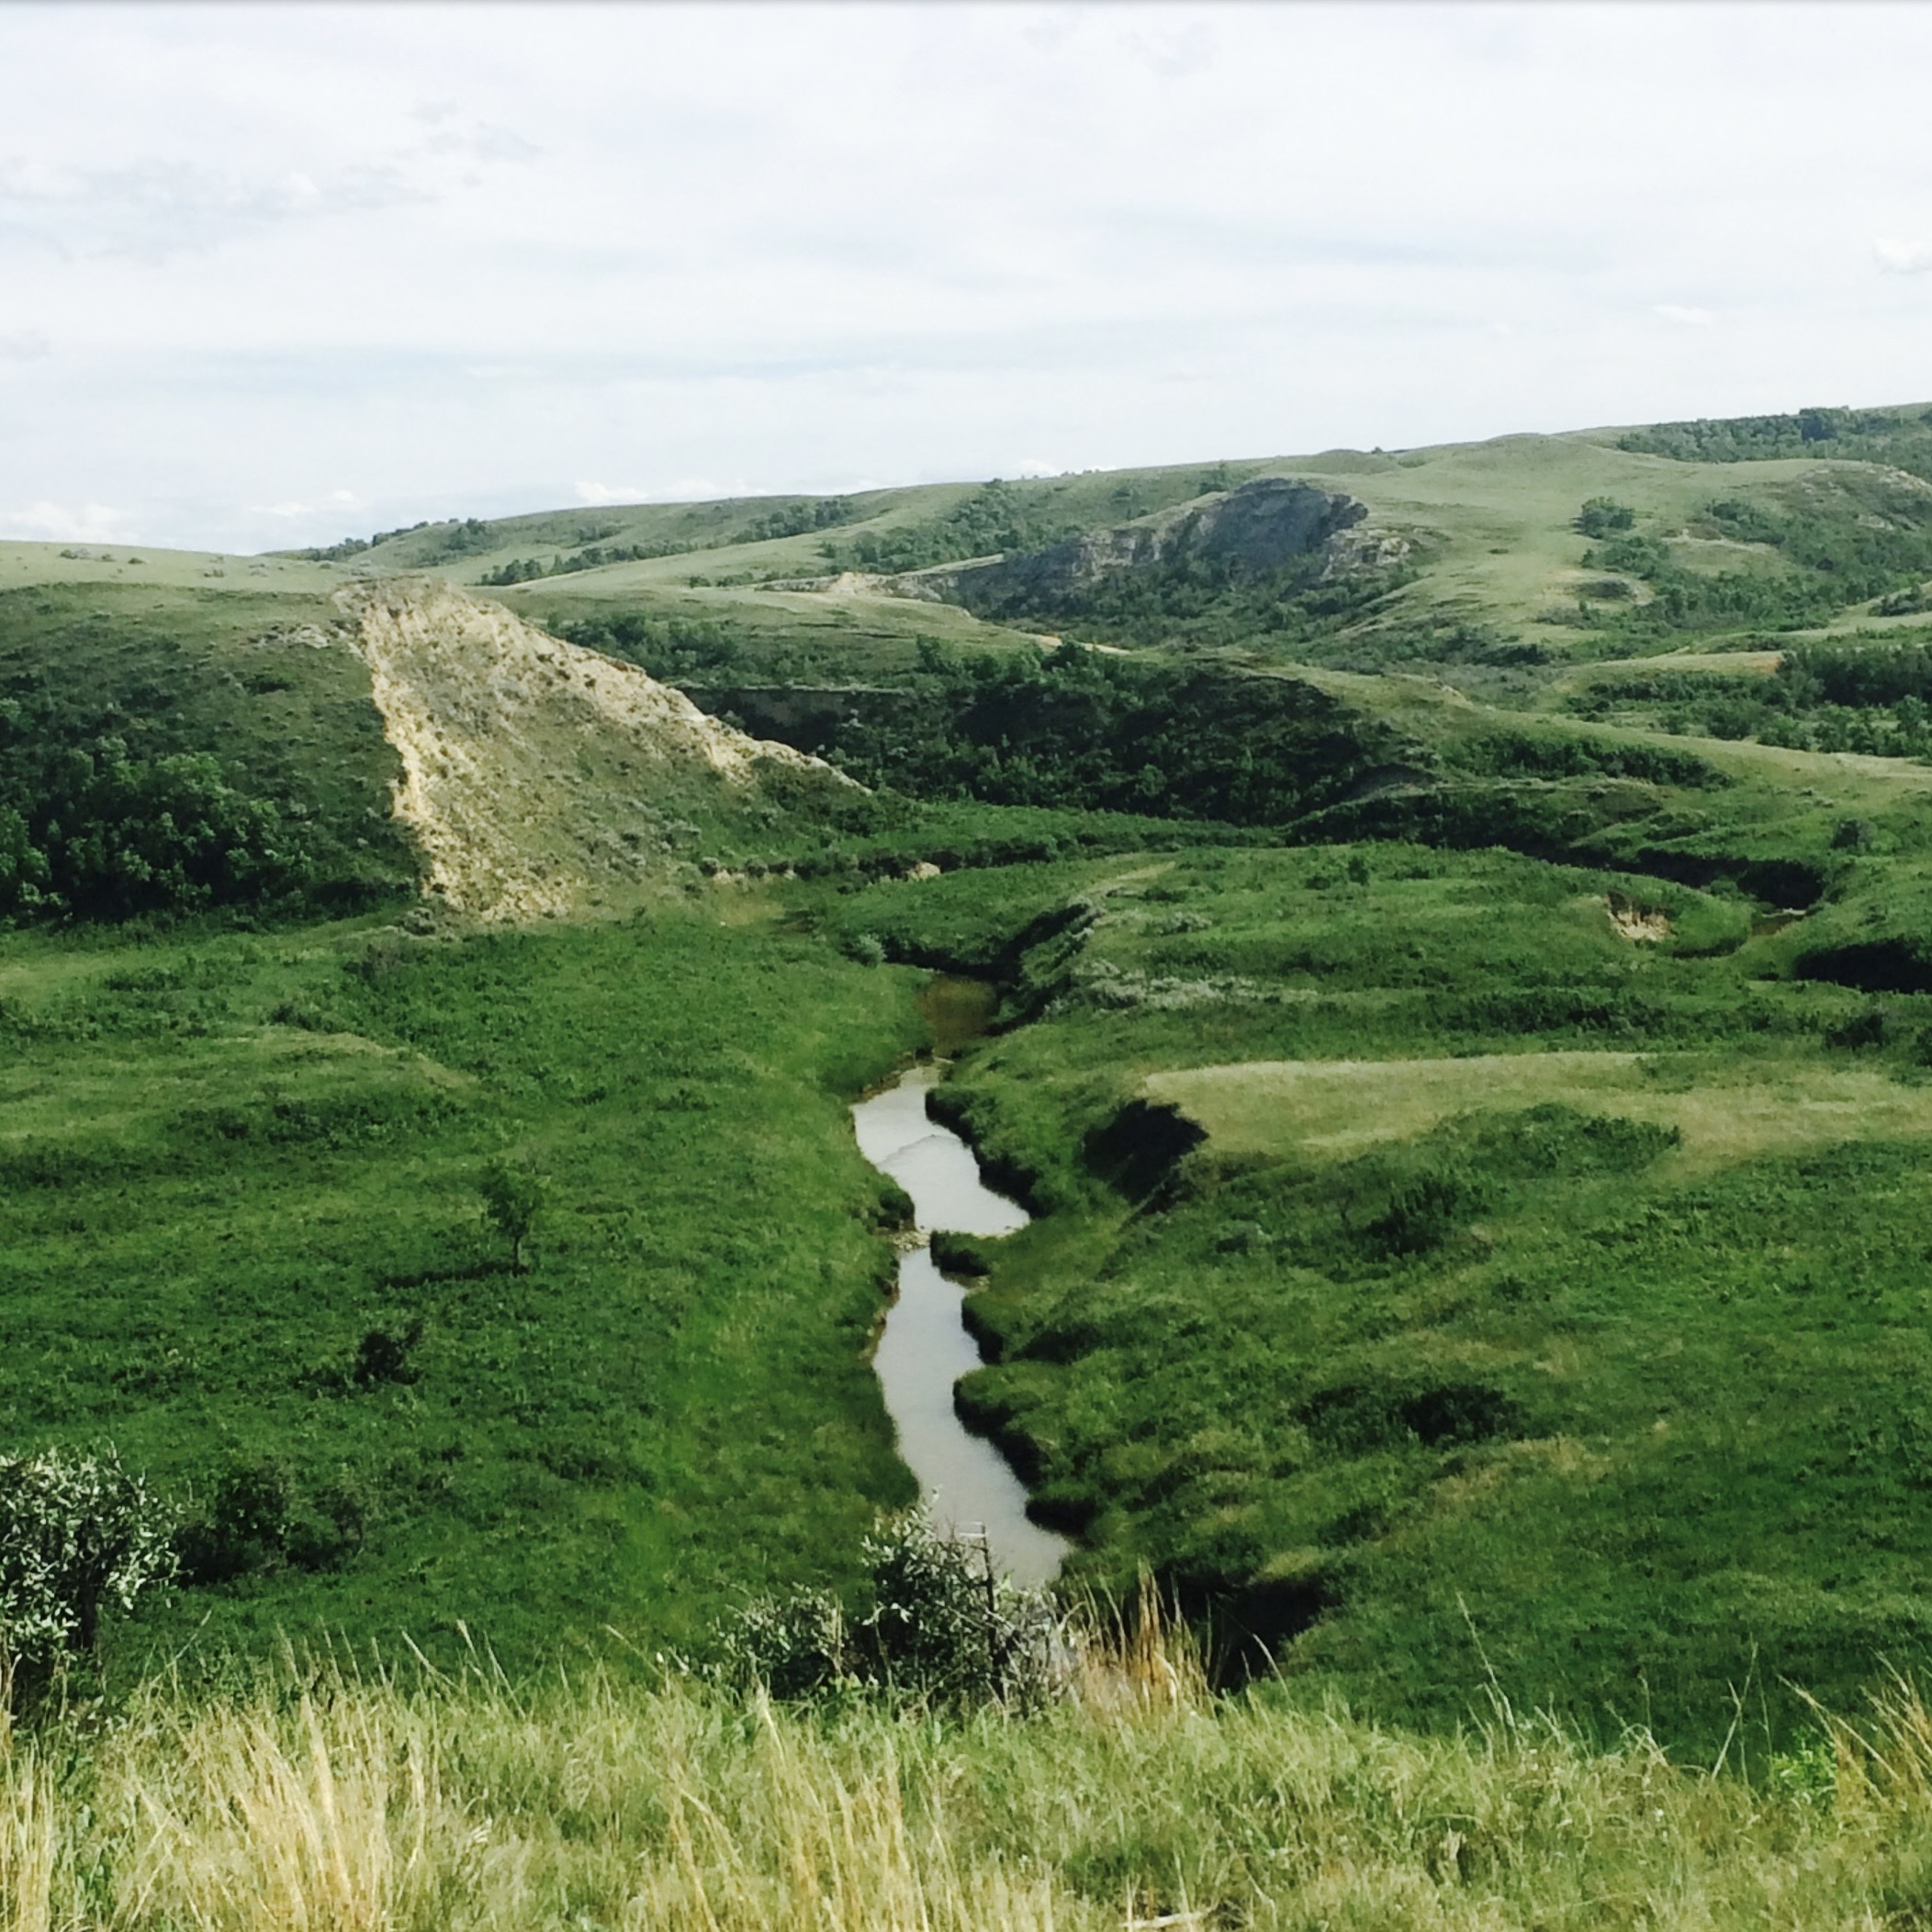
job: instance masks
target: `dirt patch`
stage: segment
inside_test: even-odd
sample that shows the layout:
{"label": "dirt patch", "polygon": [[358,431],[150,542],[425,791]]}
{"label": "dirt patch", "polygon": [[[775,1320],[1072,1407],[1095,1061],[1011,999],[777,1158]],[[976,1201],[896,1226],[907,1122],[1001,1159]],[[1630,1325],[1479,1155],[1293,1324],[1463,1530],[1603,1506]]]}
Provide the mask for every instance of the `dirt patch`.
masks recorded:
{"label": "dirt patch", "polygon": [[353,646],[369,668],[374,698],[405,770],[393,793],[394,812],[410,826],[428,862],[424,891],[462,912],[491,921],[516,921],[570,913],[595,885],[635,878],[665,858],[665,813],[754,792],[760,773],[783,767],[840,790],[852,784],[820,760],[728,728],[639,669],[548,635],[501,607],[430,578],[381,580],[340,591],[337,601],[356,622]]}
{"label": "dirt patch", "polygon": [[1668,917],[1659,910],[1645,906],[1618,893],[1610,893],[1604,901],[1612,928],[1620,937],[1634,943],[1658,943],[1672,937],[1674,928]]}

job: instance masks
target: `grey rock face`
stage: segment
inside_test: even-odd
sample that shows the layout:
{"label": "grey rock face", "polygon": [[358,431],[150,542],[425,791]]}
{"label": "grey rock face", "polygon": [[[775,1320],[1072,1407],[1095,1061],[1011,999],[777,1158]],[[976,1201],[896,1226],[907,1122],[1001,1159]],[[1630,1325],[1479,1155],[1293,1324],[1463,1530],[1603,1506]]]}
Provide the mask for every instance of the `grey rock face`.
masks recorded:
{"label": "grey rock face", "polygon": [[[1134,524],[1072,538],[1044,550],[918,573],[917,584],[926,594],[946,595],[972,607],[984,605],[1050,607],[1055,601],[1112,572],[1151,567],[1186,554],[1231,564],[1241,575],[1261,577],[1320,554],[1324,572],[1392,560],[1391,545],[1400,541],[1381,535],[1365,545],[1358,530],[1369,512],[1361,500],[1293,478],[1261,478]],[[897,588],[909,591],[912,580],[901,578]]]}

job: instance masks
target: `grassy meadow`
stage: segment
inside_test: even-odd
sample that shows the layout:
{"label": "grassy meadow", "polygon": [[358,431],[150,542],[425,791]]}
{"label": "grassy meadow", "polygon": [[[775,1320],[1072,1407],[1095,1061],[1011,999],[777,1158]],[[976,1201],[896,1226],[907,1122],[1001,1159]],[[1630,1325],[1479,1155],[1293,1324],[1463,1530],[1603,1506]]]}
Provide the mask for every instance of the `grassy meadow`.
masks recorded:
{"label": "grassy meadow", "polygon": [[[178,1511],[178,1575],[0,1724],[0,1932],[88,1926],[1901,1926],[1932,1914],[1932,1731],[1912,1687],[1932,1665],[1932,1198],[1931,422],[1915,408],[880,491],[424,523],[278,559],[0,544],[0,1455],[113,1445]],[[841,1688],[794,1709],[695,1676],[735,1608],[798,1588],[862,1594],[867,1532],[914,1498],[869,1361],[904,1208],[853,1144],[849,1102],[934,1039],[920,994],[935,970],[983,982],[992,1030],[960,1041],[933,1106],[1036,1219],[1008,1240],[950,1242],[985,1359],[955,1396],[1075,1545],[1061,1601],[1077,1669],[1046,1710],[961,1712]],[[617,855],[565,915],[491,925],[419,902],[425,859],[394,806],[410,776],[338,590],[399,570],[452,578],[838,766],[871,788],[730,779],[530,687],[512,770],[502,708],[449,657],[404,696],[432,713],[435,772],[540,882],[578,848]],[[1360,551],[1252,574],[1184,545],[1110,584],[1055,578],[977,617],[947,571],[1125,529],[1157,535],[1266,477],[1299,477],[1358,499]],[[1079,1623],[1147,1578],[1195,1632],[1122,1647]],[[504,1172],[541,1202],[522,1253],[487,1211]]]}
{"label": "grassy meadow", "polygon": [[[446,1653],[462,1623],[511,1661],[604,1643],[607,1624],[656,1646],[690,1641],[738,1594],[783,1582],[839,1579],[874,1511],[911,1494],[864,1354],[889,1274],[876,1179],[852,1144],[845,1104],[923,1038],[910,972],[866,969],[777,930],[766,911],[736,904],[596,927],[429,938],[365,923],[266,935],[218,933],[77,949],[23,934],[1,944],[0,1241],[6,1258],[0,1410],[8,1442],[113,1443],[209,1529],[208,1577],[123,1635],[129,1665],[186,1646],[184,1667],[298,1629]],[[479,1176],[500,1157],[533,1163],[549,1187],[524,1273],[483,1220]]]}
{"label": "grassy meadow", "polygon": [[1154,854],[1038,870],[1028,891],[960,873],[895,896],[875,888],[838,911],[908,953],[936,942],[983,961],[1003,935],[1034,936],[1009,975],[1016,1028],[965,1055],[945,1096],[948,1109],[1045,1215],[1010,1241],[978,1243],[991,1273],[968,1305],[995,1364],[966,1379],[960,1399],[1029,1474],[1039,1513],[1083,1538],[1074,1573],[1118,1589],[1142,1563],[1219,1623],[1230,1656],[1337,1684],[1369,1709],[1454,1724],[1494,1669],[1512,1698],[1612,1735],[1631,1723],[1702,1751],[1724,1736],[1745,1683],[1770,1739],[1805,1723],[1803,1692],[1853,1699],[1887,1664],[1916,1668],[1932,1636],[1920,1593],[1932,1547],[1918,1527],[1925,1255],[1932,1250],[1932,1202],[1922,1186],[1932,1107],[1932,1006],[1782,975],[1794,928],[1758,933],[1739,900],[1495,853],[1384,847]]}

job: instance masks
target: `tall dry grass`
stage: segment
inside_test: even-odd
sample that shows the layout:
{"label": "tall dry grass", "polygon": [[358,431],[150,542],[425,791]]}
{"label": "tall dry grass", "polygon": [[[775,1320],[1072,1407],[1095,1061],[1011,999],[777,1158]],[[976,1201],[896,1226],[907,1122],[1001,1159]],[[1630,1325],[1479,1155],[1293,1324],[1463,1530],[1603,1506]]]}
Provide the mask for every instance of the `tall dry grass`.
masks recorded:
{"label": "tall dry grass", "polygon": [[1903,1682],[1861,1723],[1821,1720],[1822,1751],[1771,1785],[1671,1763],[1641,1735],[1602,1751],[1498,1704],[1494,1721],[1454,1739],[1405,1736],[1333,1710],[1292,1709],[1278,1693],[1213,1699],[1183,1635],[1142,1617],[1076,1655],[1073,1696],[1039,1715],[950,1717],[856,1702],[798,1713],[676,1679],[646,1690],[600,1675],[525,1692],[484,1671],[468,1679],[363,1678],[340,1668],[199,1705],[158,1684],[110,1717],[55,1719],[0,1736],[0,1932],[149,1927],[218,1932],[442,1932],[454,1927],[783,1928],[783,1932],[1069,1932],[1161,1926],[1494,1931],[1517,1927],[1878,1927],[1932,1923],[1932,1717]]}

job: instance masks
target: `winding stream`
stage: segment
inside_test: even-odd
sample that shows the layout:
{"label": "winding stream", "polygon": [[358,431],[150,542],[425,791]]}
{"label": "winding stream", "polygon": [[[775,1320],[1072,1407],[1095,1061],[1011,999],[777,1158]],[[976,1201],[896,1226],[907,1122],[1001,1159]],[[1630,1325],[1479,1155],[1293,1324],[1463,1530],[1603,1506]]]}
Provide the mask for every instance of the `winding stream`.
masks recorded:
{"label": "winding stream", "polygon": [[912,1067],[891,1086],[852,1108],[859,1151],[911,1196],[920,1244],[901,1256],[897,1293],[873,1357],[902,1455],[929,1499],[937,1520],[965,1531],[983,1528],[996,1565],[1022,1584],[1045,1582],[1057,1571],[1066,1542],[1026,1517],[1026,1489],[993,1443],[966,1431],[953,1409],[953,1386],[960,1376],[982,1365],[977,1347],[961,1322],[963,1289],[938,1272],[924,1238],[936,1229],[983,1236],[1014,1232],[1029,1219],[1024,1209],[984,1186],[973,1152],[959,1136],[926,1117],[926,1095],[940,1077],[939,1068],[927,1064]]}

